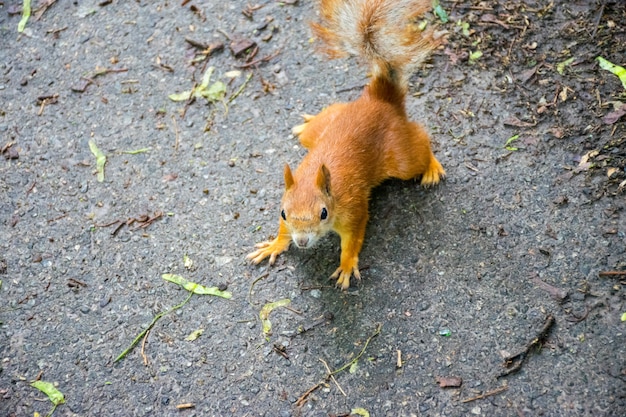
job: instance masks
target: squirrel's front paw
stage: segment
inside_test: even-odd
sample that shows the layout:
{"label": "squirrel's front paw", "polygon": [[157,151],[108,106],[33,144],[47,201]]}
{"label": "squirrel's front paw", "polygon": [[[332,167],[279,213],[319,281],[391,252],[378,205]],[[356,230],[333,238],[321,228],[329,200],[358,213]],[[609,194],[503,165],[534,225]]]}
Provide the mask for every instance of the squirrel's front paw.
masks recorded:
{"label": "squirrel's front paw", "polygon": [[269,264],[272,265],[274,264],[277,256],[288,248],[288,243],[285,245],[277,239],[276,239],[272,241],[266,241],[256,244],[255,246],[257,250],[247,255],[246,258],[255,264],[258,264],[266,258],[269,257]]}
{"label": "squirrel's front paw", "polygon": [[356,263],[354,265],[349,267],[345,268],[341,266],[331,275],[330,279],[337,279],[336,286],[341,288],[343,290],[347,289],[350,285],[350,279],[353,274],[357,280],[361,280],[361,276]]}

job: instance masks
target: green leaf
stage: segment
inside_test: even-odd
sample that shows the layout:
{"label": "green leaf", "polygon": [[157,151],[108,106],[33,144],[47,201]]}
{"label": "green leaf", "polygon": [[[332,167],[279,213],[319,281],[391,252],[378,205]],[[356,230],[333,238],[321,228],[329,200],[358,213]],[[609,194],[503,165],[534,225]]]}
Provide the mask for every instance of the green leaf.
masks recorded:
{"label": "green leaf", "polygon": [[433,3],[433,10],[435,14],[439,18],[442,23],[447,23],[449,20],[448,16],[446,12],[441,5],[440,5],[438,0],[434,0]]}
{"label": "green leaf", "polygon": [[203,75],[203,77],[200,86],[202,88],[207,88],[209,85],[210,80],[215,68],[211,66],[212,67],[207,68],[207,69]]}
{"label": "green leaf", "polygon": [[141,148],[141,149],[125,151],[122,151],[123,154],[130,154],[132,155],[141,153],[145,153],[150,151],[150,148]]}
{"label": "green leaf", "polygon": [[570,65],[574,60],[574,56],[570,58],[557,64],[556,68],[557,72],[561,75],[563,75],[565,67]]}
{"label": "green leaf", "polygon": [[44,381],[35,381],[31,383],[31,386],[41,391],[46,394],[52,403],[56,406],[65,403],[64,395],[55,387],[52,383]]}
{"label": "green leaf", "polygon": [[352,363],[349,368],[349,372],[350,374],[354,374],[358,369],[358,360]]}
{"label": "green leaf", "polygon": [[282,299],[277,301],[266,304],[263,306],[259,314],[259,316],[262,322],[263,332],[266,336],[271,335],[271,329],[272,325],[269,319],[269,315],[275,308],[287,306],[290,302],[290,299]]}
{"label": "green leaf", "polygon": [[226,93],[226,87],[224,83],[220,81],[217,81],[210,86],[211,87],[198,89],[197,93],[211,102],[219,101],[223,100]]}
{"label": "green leaf", "polygon": [[365,417],[370,417],[370,414],[366,409],[359,407],[355,408],[353,408],[350,413],[352,415],[359,415]]}
{"label": "green leaf", "polygon": [[185,340],[190,341],[194,341],[203,333],[203,329],[198,329],[193,332],[186,337]]}
{"label": "green leaf", "polygon": [[626,321],[626,312],[625,312],[623,313],[622,313],[621,317],[621,321],[624,322]]}
{"label": "green leaf", "polygon": [[179,285],[185,289],[195,294],[202,295],[211,295],[220,297],[228,299],[232,298],[232,293],[226,291],[222,291],[217,288],[219,287],[208,287],[189,281],[183,277],[178,275],[172,274],[163,274],[162,277],[163,279],[174,283]]}
{"label": "green leaf", "polygon": [[102,151],[98,148],[94,140],[89,140],[89,146],[91,151],[96,158],[97,179],[99,183],[104,181],[104,168],[106,161],[106,157]]}
{"label": "green leaf", "polygon": [[482,57],[483,54],[482,51],[478,50],[477,51],[471,52],[469,56],[469,60],[470,64],[475,62],[477,60]]}
{"label": "green leaf", "polygon": [[31,1],[29,0],[23,0],[22,18],[18,24],[18,32],[21,33],[24,31],[27,22],[31,14]]}
{"label": "green leaf", "polygon": [[186,91],[181,93],[177,93],[171,94],[167,97],[171,100],[177,102],[186,101],[190,99],[193,93],[193,89],[192,91]]}
{"label": "green leaf", "polygon": [[600,56],[595,59],[599,62],[601,68],[606,70],[610,72],[619,77],[619,78],[625,90],[626,88],[626,69],[623,67],[614,64]]}
{"label": "green leaf", "polygon": [[183,257],[183,264],[186,269],[191,269],[193,266],[193,261],[186,253]]}
{"label": "green leaf", "polygon": [[470,33],[469,32],[469,26],[470,28],[469,22],[464,22],[460,20],[458,21],[457,22],[457,26],[459,26],[462,30],[462,32],[463,36],[468,37],[469,37]]}
{"label": "green leaf", "polygon": [[516,151],[519,149],[516,147],[510,146],[510,144],[519,139],[519,134],[513,136],[508,139],[507,140],[504,146],[504,148],[510,151]]}

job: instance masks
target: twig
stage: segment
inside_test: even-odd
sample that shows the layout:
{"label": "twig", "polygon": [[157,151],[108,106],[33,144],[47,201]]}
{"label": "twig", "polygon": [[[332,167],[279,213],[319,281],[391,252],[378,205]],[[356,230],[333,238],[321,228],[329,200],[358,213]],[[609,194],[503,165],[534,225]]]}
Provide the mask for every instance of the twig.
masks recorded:
{"label": "twig", "polygon": [[175,153],[178,149],[179,143],[179,132],[177,122],[175,118],[176,117],[172,115],[172,118],[171,116],[174,125],[175,133],[175,143],[174,147]]}
{"label": "twig", "polygon": [[61,219],[69,215],[67,214],[69,213],[65,213],[61,215],[55,218],[54,218],[47,220],[47,223],[51,223]]}
{"label": "twig", "polygon": [[145,366],[148,366],[148,359],[145,353],[145,345],[150,331],[148,330],[145,335],[143,339],[141,349],[141,353],[144,363]]}
{"label": "twig", "polygon": [[243,69],[251,67],[256,65],[262,62],[266,62],[272,59],[281,53],[281,49],[272,54],[258,59],[254,61],[244,64],[235,66],[238,68]]}
{"label": "twig", "polygon": [[251,74],[248,74],[245,81],[244,82],[236,92],[230,96],[227,102],[228,103],[230,103],[241,94],[244,88],[245,88],[249,81],[252,77],[253,73],[249,73]]}
{"label": "twig", "polygon": [[593,38],[595,38],[595,36],[599,27],[600,22],[604,13],[604,10],[607,2],[608,1],[604,0],[601,5],[598,15],[595,22],[594,29],[591,36]]}
{"label": "twig", "polygon": [[132,342],[129,347],[122,352],[113,362],[117,362],[125,357],[137,344],[151,329],[161,317],[174,311],[182,307],[187,303],[194,293],[190,291],[188,297],[181,303],[173,307],[169,310],[163,311],[156,315],[146,329],[143,330]]}
{"label": "twig", "polygon": [[299,399],[295,402],[295,406],[298,407],[302,406],[306,401],[309,395],[320,387],[326,385],[322,382],[320,382],[308,390],[298,398]]}
{"label": "twig", "polygon": [[504,385],[491,391],[486,392],[477,396],[463,400],[462,399],[461,403],[466,403],[481,399],[498,394],[508,389],[508,385]]}
{"label": "twig", "polygon": [[268,277],[269,276],[269,272],[265,272],[255,279],[252,283],[249,290],[249,299],[248,301],[250,305],[253,305],[251,301],[252,293],[253,288],[255,284],[259,281]]}
{"label": "twig", "polygon": [[626,271],[602,271],[598,273],[599,277],[619,276],[626,276]]}
{"label": "twig", "polygon": [[[327,369],[327,373],[323,380],[308,390],[303,394],[299,397],[295,404],[298,408],[299,407],[304,404],[310,394],[320,387],[326,385],[329,379],[333,379],[337,385],[339,387],[337,383],[334,378],[334,375],[346,369],[359,360],[364,353],[369,344],[373,338],[379,335],[382,328],[382,324],[378,323],[375,331],[366,341],[363,347],[357,356],[343,366],[333,371],[332,372],[326,363],[321,358],[320,361],[325,365]],[[340,388],[341,392],[346,395],[344,391]]]}
{"label": "twig", "polygon": [[327,370],[327,371],[330,376],[330,377],[336,385],[337,387],[343,395],[347,397],[347,395],[345,392],[338,383],[332,374],[332,372],[329,367],[328,365],[323,359],[319,358],[319,359],[324,365]]}
{"label": "twig", "polygon": [[542,328],[535,338],[534,338],[518,353],[504,359],[504,367],[508,368],[496,377],[499,378],[506,376],[519,370],[527,357],[532,348],[543,343],[547,337],[549,332],[555,321],[552,315],[548,315]]}
{"label": "twig", "polygon": [[382,324],[378,323],[375,331],[366,341],[362,349],[357,356],[340,368],[332,372],[330,375],[333,375],[338,373],[350,367],[353,363],[357,362],[364,353],[369,344],[373,338],[379,335],[382,328]]}

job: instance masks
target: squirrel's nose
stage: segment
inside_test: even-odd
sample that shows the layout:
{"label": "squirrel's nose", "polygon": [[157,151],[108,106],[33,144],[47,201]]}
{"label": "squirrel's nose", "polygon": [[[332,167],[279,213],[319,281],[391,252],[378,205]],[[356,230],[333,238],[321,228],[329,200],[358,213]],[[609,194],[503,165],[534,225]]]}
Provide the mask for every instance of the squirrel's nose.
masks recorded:
{"label": "squirrel's nose", "polygon": [[308,246],[309,240],[308,236],[300,236],[295,239],[295,241],[296,245],[300,248],[305,248]]}

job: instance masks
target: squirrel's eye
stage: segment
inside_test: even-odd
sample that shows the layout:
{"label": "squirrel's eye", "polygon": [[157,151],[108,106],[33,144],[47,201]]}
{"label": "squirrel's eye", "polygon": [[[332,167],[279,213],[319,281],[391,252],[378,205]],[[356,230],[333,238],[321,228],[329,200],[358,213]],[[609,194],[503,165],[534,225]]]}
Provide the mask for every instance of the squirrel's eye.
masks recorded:
{"label": "squirrel's eye", "polygon": [[324,220],[326,219],[328,215],[327,210],[326,208],[323,208],[321,212],[321,219]]}
{"label": "squirrel's eye", "polygon": [[286,215],[284,210],[281,210],[281,215],[282,219],[286,221]]}

